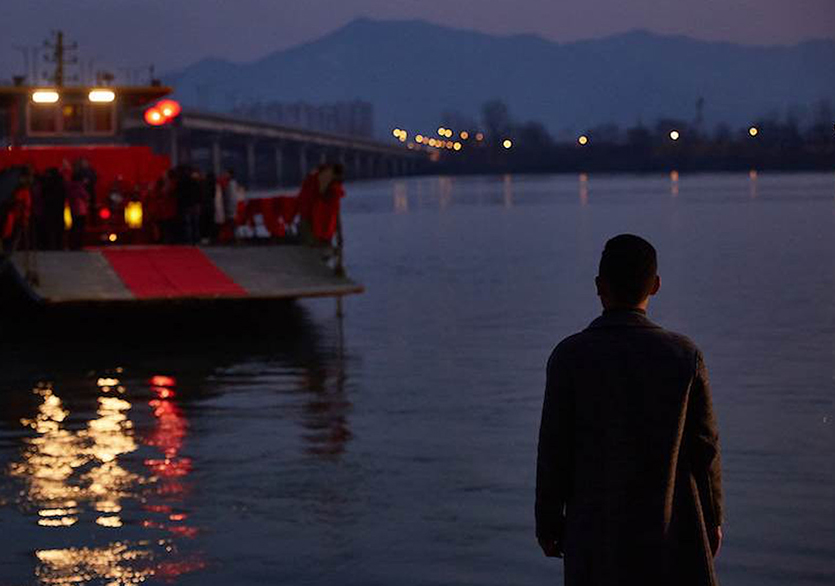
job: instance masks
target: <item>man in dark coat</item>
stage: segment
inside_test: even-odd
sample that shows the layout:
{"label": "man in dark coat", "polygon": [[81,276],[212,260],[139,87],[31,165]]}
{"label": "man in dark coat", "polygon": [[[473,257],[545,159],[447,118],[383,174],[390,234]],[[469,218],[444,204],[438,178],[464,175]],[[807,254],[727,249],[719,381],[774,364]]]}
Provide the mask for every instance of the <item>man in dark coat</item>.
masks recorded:
{"label": "man in dark coat", "polygon": [[620,235],[606,242],[596,283],[605,312],[585,330],[562,341],[553,352],[547,365],[547,379],[539,439],[536,496],[536,530],[539,543],[547,557],[564,557],[566,586],[620,586],[624,585],[711,586],[718,584],[713,561],[721,543],[722,501],[719,443],[706,368],[700,351],[687,337],[664,330],[645,316],[649,298],[660,289],[655,249],[645,240],[632,235]]}

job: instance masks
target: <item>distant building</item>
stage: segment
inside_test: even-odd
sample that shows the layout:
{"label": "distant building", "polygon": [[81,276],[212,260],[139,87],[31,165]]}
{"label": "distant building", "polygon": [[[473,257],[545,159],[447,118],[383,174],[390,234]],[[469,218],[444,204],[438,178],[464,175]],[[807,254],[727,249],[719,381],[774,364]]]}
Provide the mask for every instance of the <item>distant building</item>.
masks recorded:
{"label": "distant building", "polygon": [[300,128],[327,133],[371,138],[374,134],[373,107],[371,103],[359,100],[347,102],[339,102],[327,104],[313,104],[305,102],[286,103],[276,102],[258,102],[235,107],[231,112],[236,116],[268,122],[284,126]]}

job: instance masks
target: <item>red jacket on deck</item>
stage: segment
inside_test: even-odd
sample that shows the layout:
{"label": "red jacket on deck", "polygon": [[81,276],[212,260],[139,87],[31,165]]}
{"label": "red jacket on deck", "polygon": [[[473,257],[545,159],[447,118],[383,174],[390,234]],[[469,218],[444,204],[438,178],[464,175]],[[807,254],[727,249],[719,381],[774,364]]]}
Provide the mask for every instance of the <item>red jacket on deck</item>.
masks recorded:
{"label": "red jacket on deck", "polygon": [[31,210],[31,193],[28,187],[19,187],[15,192],[13,196],[13,201],[3,223],[3,227],[1,235],[3,239],[11,238],[15,233],[16,228],[23,228],[28,224]]}
{"label": "red jacket on deck", "polygon": [[312,221],[313,233],[316,238],[323,241],[330,241],[336,232],[340,210],[340,199],[345,196],[345,191],[342,183],[338,181],[334,181],[330,186],[325,194],[314,199],[312,210]]}

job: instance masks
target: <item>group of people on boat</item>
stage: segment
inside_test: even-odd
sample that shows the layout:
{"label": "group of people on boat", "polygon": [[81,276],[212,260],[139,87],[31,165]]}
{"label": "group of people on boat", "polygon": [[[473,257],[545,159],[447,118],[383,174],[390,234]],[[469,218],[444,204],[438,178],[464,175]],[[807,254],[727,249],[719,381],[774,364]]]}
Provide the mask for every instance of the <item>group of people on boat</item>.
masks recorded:
{"label": "group of people on boat", "polygon": [[[11,196],[0,202],[0,225],[4,251],[22,247],[47,250],[78,249],[91,242],[90,233],[106,233],[118,226],[124,227],[126,220],[125,208],[134,201],[141,205],[142,236],[132,242],[172,244],[209,244],[234,242],[249,234],[254,234],[251,210],[255,209],[232,170],[228,169],[218,177],[187,165],[181,165],[169,170],[151,186],[132,185],[119,176],[104,191],[103,197],[97,197],[98,175],[88,160],[80,158],[71,163],[65,160],[60,168],[50,167],[37,174],[30,166],[17,169]],[[338,228],[340,201],[344,194],[342,164],[321,164],[305,177],[297,196],[283,196],[283,216],[280,234],[268,229],[270,235],[318,246],[330,244]]]}
{"label": "group of people on boat", "polygon": [[235,235],[234,222],[238,206],[245,198],[245,189],[235,178],[234,171],[229,169],[216,178],[214,173],[204,173],[189,165],[180,165],[167,172],[143,198],[143,210],[147,218],[148,236],[151,242],[167,244],[189,244],[227,242],[233,240]]}
{"label": "group of people on boat", "polygon": [[[86,159],[80,158],[71,163],[65,159],[60,167],[51,167],[37,174],[31,167],[17,168],[6,180],[16,183],[11,188],[11,196],[0,201],[0,234],[4,250],[14,249],[24,235],[30,237],[26,246],[43,249],[81,248],[87,219],[92,209],[91,204],[98,180],[97,174]],[[66,207],[74,220],[71,227],[67,229],[65,219]]]}

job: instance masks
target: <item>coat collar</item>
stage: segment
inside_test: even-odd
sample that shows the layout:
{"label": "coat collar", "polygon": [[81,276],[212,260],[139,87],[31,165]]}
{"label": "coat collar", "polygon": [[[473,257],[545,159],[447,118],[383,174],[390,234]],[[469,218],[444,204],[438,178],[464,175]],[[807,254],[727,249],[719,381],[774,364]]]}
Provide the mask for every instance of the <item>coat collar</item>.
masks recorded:
{"label": "coat collar", "polygon": [[610,310],[604,311],[602,315],[589,324],[589,329],[617,327],[661,328],[647,318],[645,311],[637,309],[633,310]]}

